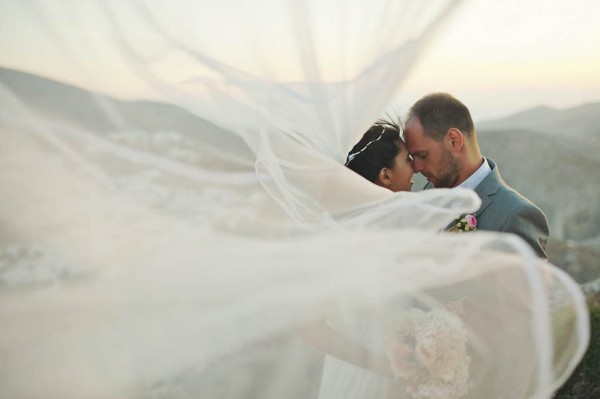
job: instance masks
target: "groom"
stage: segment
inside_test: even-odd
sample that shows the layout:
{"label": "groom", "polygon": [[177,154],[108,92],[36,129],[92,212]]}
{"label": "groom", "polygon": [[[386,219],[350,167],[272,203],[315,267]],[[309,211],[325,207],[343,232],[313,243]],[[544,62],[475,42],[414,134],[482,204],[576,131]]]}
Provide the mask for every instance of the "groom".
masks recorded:
{"label": "groom", "polygon": [[436,93],[425,96],[415,103],[409,111],[404,132],[404,137],[413,160],[414,171],[425,176],[428,182],[424,189],[461,187],[474,190],[482,200],[482,205],[475,215],[478,229],[496,231],[516,234],[525,240],[541,258],[546,258],[545,249],[549,235],[548,222],[543,212],[535,205],[504,182],[495,163],[491,160],[482,156],[470,113],[466,106],[448,93]]}

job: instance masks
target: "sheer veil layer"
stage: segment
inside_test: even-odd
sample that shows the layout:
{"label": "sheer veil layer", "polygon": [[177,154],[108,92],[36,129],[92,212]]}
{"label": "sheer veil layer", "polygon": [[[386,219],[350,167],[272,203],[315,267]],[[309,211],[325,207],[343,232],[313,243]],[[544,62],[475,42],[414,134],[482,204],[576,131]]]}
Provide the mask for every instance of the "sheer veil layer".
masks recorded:
{"label": "sheer veil layer", "polygon": [[[397,397],[548,398],[571,373],[588,345],[589,331],[585,301],[577,285],[554,265],[538,260],[520,238],[490,233],[458,234],[439,233],[452,219],[479,208],[480,200],[473,192],[461,189],[394,193],[372,184],[343,166],[346,153],[398,92],[411,67],[450,17],[459,2],[385,1],[195,1],[180,0],[169,2],[65,1],[51,6],[39,0],[10,4],[11,15],[42,38],[39,64],[29,67],[30,73],[71,82],[66,84],[5,68],[0,73],[0,397],[281,398],[383,397],[398,388]],[[409,335],[418,348],[420,330],[443,364],[430,367],[427,376],[392,379],[344,362],[307,345],[302,333],[317,321],[324,321],[361,347],[394,360],[389,349],[399,335]],[[102,93],[116,92],[131,83],[153,95],[156,101],[123,101]],[[459,365],[466,375],[434,374],[449,364]],[[459,340],[466,348],[462,357],[449,350]]]}

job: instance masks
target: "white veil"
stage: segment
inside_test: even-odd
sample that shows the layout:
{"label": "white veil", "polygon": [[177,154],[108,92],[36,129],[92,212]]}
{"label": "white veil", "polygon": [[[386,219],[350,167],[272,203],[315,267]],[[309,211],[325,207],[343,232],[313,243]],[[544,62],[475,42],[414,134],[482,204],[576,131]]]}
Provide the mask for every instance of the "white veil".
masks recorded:
{"label": "white veil", "polygon": [[[478,209],[479,200],[474,193],[460,190],[434,190],[418,193],[394,193],[371,184],[342,165],[347,151],[396,95],[412,64],[445,21],[457,2],[387,1],[229,1],[218,2],[181,0],[173,2],[64,1],[58,4],[30,1],[10,4],[16,22],[42,32],[51,51],[30,72],[44,75],[44,65],[65,65],[78,72],[77,83],[101,92],[118,86],[119,72],[164,97],[163,102],[126,102],[7,69],[0,70],[0,325],[0,394],[7,397],[277,398],[282,397],[378,397],[381,377],[340,363],[304,342],[302,333],[317,320],[326,320],[358,345],[384,355],[390,332],[407,321],[405,315],[447,309],[460,302],[460,331],[464,331],[469,360],[465,397],[547,398],[569,376],[584,352],[589,335],[585,302],[576,284],[553,265],[538,261],[521,239],[489,233],[443,234],[438,232],[458,215]],[[418,397],[448,397],[441,393],[418,391],[419,385],[411,391]]]}

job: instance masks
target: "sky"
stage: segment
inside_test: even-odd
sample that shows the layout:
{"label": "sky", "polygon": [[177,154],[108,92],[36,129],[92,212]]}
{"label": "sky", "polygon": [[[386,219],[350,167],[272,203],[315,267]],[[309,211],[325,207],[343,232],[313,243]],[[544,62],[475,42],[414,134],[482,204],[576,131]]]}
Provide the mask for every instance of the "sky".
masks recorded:
{"label": "sky", "polygon": [[[436,38],[412,68],[399,93],[387,109],[400,114],[425,93],[441,91],[451,92],[470,108],[475,120],[492,119],[540,105],[564,108],[600,100],[600,0],[526,0],[472,0],[465,1],[445,22]],[[124,99],[151,98],[157,95],[125,63],[113,61],[117,54],[103,36],[110,31],[110,21],[84,18],[98,4],[91,0],[61,0],[62,10],[51,3],[31,0],[0,0],[0,65],[25,70],[92,89],[100,90]],[[265,22],[275,27],[264,32],[271,32],[273,45],[278,45],[276,30],[289,28],[281,21],[270,21],[266,18]],[[143,39],[144,30],[137,30],[133,17],[123,25]],[[161,50],[158,44],[144,55],[160,58]],[[111,79],[102,81],[102,86],[97,78],[100,72]],[[179,59],[172,62],[184,69],[185,60]],[[254,49],[238,48],[236,53],[243,54]],[[364,16],[358,16],[365,19],[365,30],[373,29]],[[218,39],[227,41],[227,35],[221,32]],[[150,34],[145,42],[155,43]],[[221,12],[228,13],[227,1]],[[204,46],[210,48],[212,41],[206,41]],[[71,3],[78,5],[70,8],[63,5]],[[236,41],[231,39],[229,46],[236,46]],[[163,14],[168,15],[170,11],[165,7]],[[72,27],[73,36],[66,27]],[[80,75],[83,69],[87,76]]]}
{"label": "sky", "polygon": [[406,83],[401,97],[396,102],[400,108],[408,107],[425,93],[441,91],[450,92],[463,101],[470,108],[475,120],[489,119],[503,116],[532,107],[542,105],[558,108],[573,107],[587,102],[600,101],[600,1],[575,0],[571,1],[554,0],[499,1],[475,0],[464,3],[450,20],[447,26],[413,69]]}

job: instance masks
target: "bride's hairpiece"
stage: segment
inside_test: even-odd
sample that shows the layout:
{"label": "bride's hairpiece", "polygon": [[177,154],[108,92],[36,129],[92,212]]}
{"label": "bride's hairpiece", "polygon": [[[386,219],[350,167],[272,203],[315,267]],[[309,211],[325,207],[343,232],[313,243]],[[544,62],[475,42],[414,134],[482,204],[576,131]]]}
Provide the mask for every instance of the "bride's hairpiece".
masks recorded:
{"label": "bride's hairpiece", "polygon": [[379,136],[375,139],[368,142],[363,148],[358,151],[355,152],[348,155],[347,158],[345,165],[346,166],[359,154],[364,151],[373,143],[381,139],[383,135],[385,132],[385,127],[382,127],[382,131]]}

